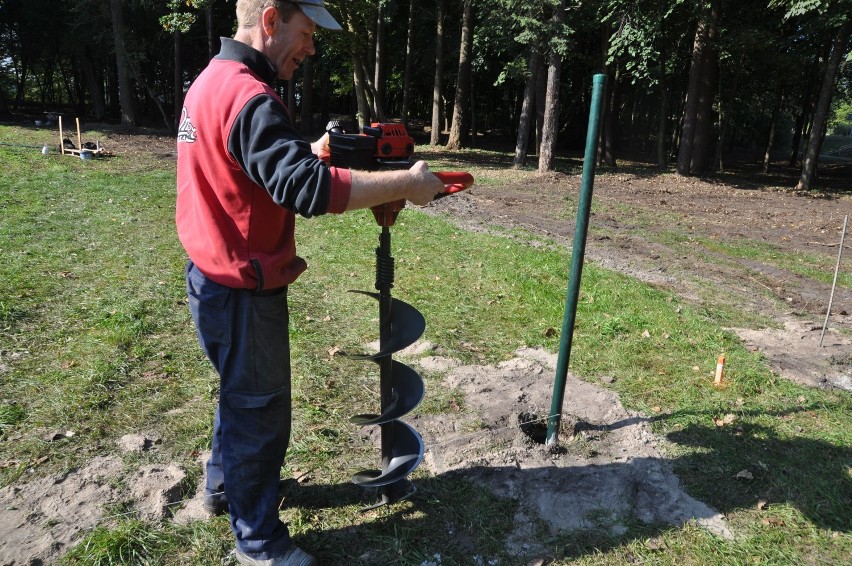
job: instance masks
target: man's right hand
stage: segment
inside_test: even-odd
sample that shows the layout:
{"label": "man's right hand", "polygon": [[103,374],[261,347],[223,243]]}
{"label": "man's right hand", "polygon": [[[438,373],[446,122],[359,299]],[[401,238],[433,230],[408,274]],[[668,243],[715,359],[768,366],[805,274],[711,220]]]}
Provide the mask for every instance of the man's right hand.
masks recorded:
{"label": "man's right hand", "polygon": [[436,195],[444,190],[444,184],[433,174],[429,171],[428,164],[424,161],[418,161],[408,171],[412,179],[409,185],[406,198],[412,203],[419,206],[425,205],[433,201]]}

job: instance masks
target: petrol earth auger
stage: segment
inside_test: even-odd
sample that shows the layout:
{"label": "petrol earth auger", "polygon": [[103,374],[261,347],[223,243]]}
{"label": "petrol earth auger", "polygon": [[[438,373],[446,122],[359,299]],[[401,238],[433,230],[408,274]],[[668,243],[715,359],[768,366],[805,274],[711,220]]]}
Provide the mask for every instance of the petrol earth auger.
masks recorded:
{"label": "petrol earth auger", "polygon": [[[366,509],[372,509],[406,499],[417,490],[407,477],[421,462],[424,452],[424,443],[419,433],[400,419],[419,404],[425,393],[424,380],[414,369],[392,358],[393,354],[415,343],[425,331],[425,318],[415,307],[391,296],[394,280],[394,260],[391,254],[391,227],[405,204],[405,199],[384,204],[371,209],[381,231],[376,251],[376,292],[352,291],[375,298],[379,304],[379,347],[378,352],[348,355],[349,359],[373,361],[379,365],[380,383],[380,414],[359,414],[349,420],[359,426],[379,426],[381,434],[381,469],[361,471],[352,476],[352,482],[364,488],[380,488],[381,500]],[[331,165],[339,167],[366,170],[409,166],[415,143],[401,124],[373,124],[361,134],[344,134],[336,121],[328,124]],[[437,176],[445,183],[446,191],[438,194],[435,199],[469,188],[474,180],[468,172],[437,172]]]}

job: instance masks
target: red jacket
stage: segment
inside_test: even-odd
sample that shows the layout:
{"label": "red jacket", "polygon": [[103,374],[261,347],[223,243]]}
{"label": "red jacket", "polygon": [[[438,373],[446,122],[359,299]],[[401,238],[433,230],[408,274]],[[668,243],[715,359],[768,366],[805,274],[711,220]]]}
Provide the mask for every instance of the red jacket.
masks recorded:
{"label": "red jacket", "polygon": [[307,267],[305,261],[296,255],[294,236],[295,212],[307,217],[320,214],[343,212],[348,201],[350,179],[349,170],[328,167],[311,153],[310,147],[293,127],[284,104],[269,85],[274,77],[274,69],[266,57],[247,45],[224,38],[222,51],[198,77],[186,95],[178,136],[177,195],[176,221],[179,237],[190,258],[205,275],[218,283],[235,288],[270,289],[291,284]]}

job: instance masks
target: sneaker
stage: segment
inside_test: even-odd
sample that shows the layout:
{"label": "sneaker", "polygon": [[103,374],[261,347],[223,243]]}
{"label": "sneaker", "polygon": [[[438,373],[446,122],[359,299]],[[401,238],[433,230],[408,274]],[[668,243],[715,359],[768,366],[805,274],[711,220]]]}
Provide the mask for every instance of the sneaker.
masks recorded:
{"label": "sneaker", "polygon": [[295,546],[291,546],[289,550],[282,556],[265,560],[252,558],[238,550],[235,551],[235,557],[240,564],[255,566],[318,566],[319,563],[316,558]]}
{"label": "sneaker", "polygon": [[206,495],[205,493],[203,500],[203,507],[210,515],[215,517],[224,515],[229,512],[229,507],[227,499],[223,496]]}

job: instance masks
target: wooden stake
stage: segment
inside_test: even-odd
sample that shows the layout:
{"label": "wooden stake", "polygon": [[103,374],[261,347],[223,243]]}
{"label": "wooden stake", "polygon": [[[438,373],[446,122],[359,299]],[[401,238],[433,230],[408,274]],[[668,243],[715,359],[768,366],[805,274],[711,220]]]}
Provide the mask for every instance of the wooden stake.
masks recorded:
{"label": "wooden stake", "polygon": [[714,383],[716,387],[721,387],[723,381],[725,361],[725,355],[723,354],[718,357],[717,362],[715,377]]}
{"label": "wooden stake", "polygon": [[81,136],[80,123],[80,119],[76,117],[77,136],[78,140],[78,144],[77,149],[81,151],[82,151],[83,147],[82,146]]}
{"label": "wooden stake", "polygon": [[61,154],[62,155],[64,156],[65,152],[64,146],[63,133],[62,117],[61,114],[58,118],[59,126],[59,142]]}

